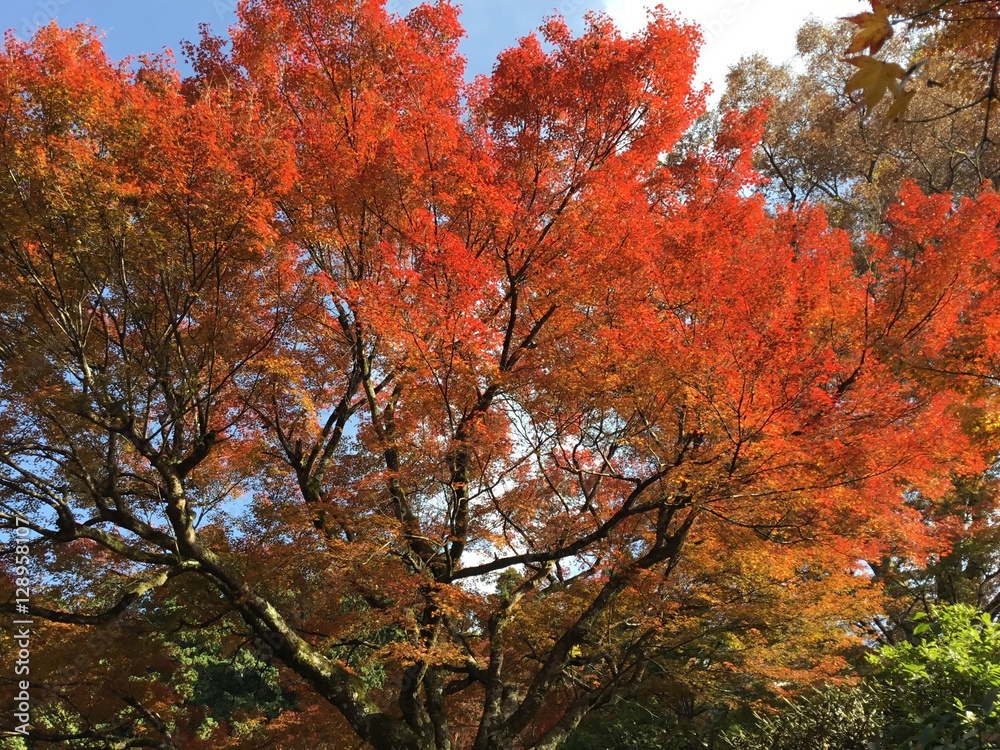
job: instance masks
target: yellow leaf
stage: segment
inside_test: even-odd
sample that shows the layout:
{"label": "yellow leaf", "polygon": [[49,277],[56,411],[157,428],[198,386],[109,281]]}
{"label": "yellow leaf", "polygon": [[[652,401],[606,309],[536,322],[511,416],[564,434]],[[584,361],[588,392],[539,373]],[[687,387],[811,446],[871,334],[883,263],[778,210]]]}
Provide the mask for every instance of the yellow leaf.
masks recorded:
{"label": "yellow leaf", "polygon": [[905,112],[915,92],[912,90],[907,91],[901,90],[894,91],[894,100],[886,115],[885,122],[894,121]]}
{"label": "yellow leaf", "polygon": [[847,54],[856,54],[867,48],[871,54],[876,54],[893,34],[893,29],[888,16],[888,12],[881,0],[872,0],[872,12],[865,12],[842,19],[858,25],[859,30],[846,51]]}
{"label": "yellow leaf", "polygon": [[884,62],[868,56],[859,56],[846,60],[860,69],[848,80],[845,89],[847,93],[858,90],[862,90],[864,103],[868,109],[873,108],[890,90],[896,92],[896,80],[901,80],[906,73],[898,64]]}

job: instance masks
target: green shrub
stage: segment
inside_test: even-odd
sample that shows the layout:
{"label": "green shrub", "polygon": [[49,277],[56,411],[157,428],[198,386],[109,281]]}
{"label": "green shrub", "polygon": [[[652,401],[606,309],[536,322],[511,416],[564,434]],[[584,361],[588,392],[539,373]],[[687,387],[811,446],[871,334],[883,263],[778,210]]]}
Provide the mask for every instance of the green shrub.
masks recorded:
{"label": "green shrub", "polygon": [[749,728],[739,727],[725,735],[725,743],[735,750],[868,750],[881,734],[883,719],[876,695],[869,685],[863,683],[856,686],[834,687],[816,691],[793,701],[788,701],[777,713],[769,715],[757,715],[755,725]]}
{"label": "green shrub", "polygon": [[1000,689],[1000,626],[987,614],[978,613],[972,606],[960,604],[934,608],[930,617],[918,616],[913,641],[881,648],[869,658],[874,670],[873,683],[878,687],[886,716],[883,745],[888,748],[979,748],[1000,746],[1000,706],[996,700]]}

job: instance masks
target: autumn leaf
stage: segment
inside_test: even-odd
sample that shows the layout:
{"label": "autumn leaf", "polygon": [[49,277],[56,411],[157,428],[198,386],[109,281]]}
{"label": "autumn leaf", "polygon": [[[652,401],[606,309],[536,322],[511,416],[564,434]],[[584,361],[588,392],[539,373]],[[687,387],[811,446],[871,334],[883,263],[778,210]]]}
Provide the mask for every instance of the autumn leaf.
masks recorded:
{"label": "autumn leaf", "polygon": [[906,110],[916,91],[912,90],[898,90],[894,92],[894,99],[885,116],[885,121],[889,122],[897,120]]}
{"label": "autumn leaf", "polygon": [[861,89],[865,106],[870,110],[888,93],[895,90],[898,84],[895,82],[903,79],[905,75],[904,69],[896,63],[887,62],[868,56],[859,56],[845,60],[860,69],[849,79],[845,87],[846,94]]}
{"label": "autumn leaf", "polygon": [[872,55],[876,54],[893,34],[893,29],[889,20],[888,11],[881,0],[871,0],[873,12],[863,12],[843,19],[855,24],[859,29],[847,50],[845,54],[856,54],[867,48]]}

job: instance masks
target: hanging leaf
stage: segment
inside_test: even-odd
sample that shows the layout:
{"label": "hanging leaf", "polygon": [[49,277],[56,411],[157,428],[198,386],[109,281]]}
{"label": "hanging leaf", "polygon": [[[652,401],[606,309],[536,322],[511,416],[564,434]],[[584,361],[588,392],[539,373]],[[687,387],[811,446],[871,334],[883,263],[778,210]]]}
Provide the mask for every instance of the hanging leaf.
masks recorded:
{"label": "hanging leaf", "polygon": [[893,34],[893,28],[890,22],[887,9],[880,0],[872,0],[872,12],[866,12],[843,18],[859,27],[858,31],[846,51],[847,54],[856,54],[867,48],[872,55],[878,53],[885,43]]}
{"label": "hanging leaf", "polygon": [[905,75],[904,69],[896,63],[885,62],[869,56],[859,56],[846,60],[859,69],[848,81],[845,88],[846,93],[861,90],[865,106],[870,110],[880,102],[885,95],[891,91],[895,92],[898,83]]}
{"label": "hanging leaf", "polygon": [[894,99],[887,112],[885,118],[885,122],[892,122],[897,120],[905,112],[911,101],[915,92],[912,90],[901,90],[894,93]]}

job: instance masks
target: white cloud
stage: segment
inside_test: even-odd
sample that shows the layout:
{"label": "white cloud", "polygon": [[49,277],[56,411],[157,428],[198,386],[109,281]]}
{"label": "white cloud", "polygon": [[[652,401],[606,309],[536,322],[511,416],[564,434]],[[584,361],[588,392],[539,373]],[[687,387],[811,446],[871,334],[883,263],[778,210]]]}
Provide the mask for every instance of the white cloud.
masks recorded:
{"label": "white cloud", "polygon": [[[810,14],[825,21],[860,12],[870,7],[868,3],[856,0],[661,0],[666,8],[701,26],[705,39],[699,63],[698,81],[711,83],[717,95],[722,90],[727,70],[743,56],[755,52],[762,52],[775,61],[783,61],[794,54],[796,30]],[[659,0],[605,0],[606,10],[625,31],[636,31],[645,23],[647,8],[657,5]]]}

